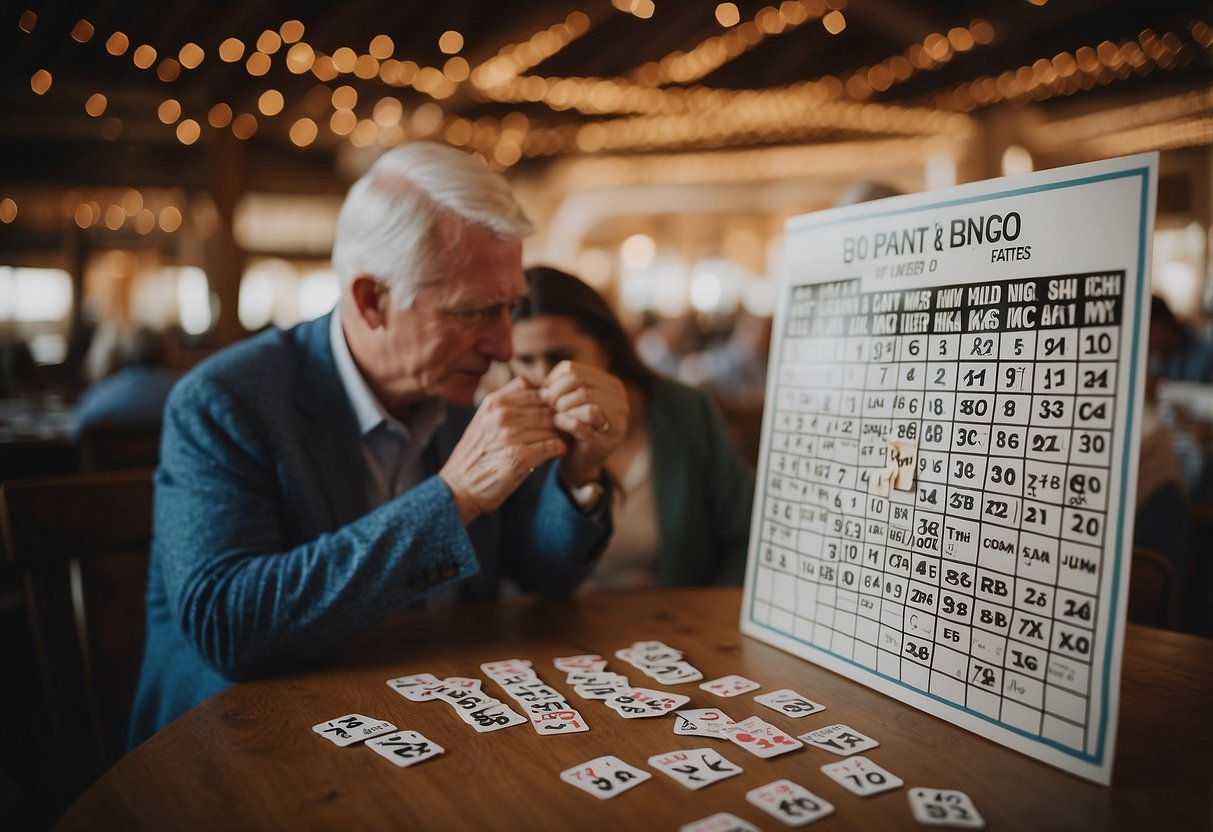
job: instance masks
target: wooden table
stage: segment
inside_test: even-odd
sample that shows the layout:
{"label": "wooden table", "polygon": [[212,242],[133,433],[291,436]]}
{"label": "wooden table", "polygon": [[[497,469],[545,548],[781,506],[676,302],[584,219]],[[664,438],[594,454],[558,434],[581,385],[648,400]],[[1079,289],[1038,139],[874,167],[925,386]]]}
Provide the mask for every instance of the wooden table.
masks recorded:
{"label": "wooden table", "polygon": [[[913,822],[905,792],[911,786],[959,789],[970,795],[991,830],[1208,829],[1213,818],[1213,641],[1130,625],[1127,642],[1114,786],[1101,787],[1030,759],[738,633],[740,592],[732,589],[599,593],[556,604],[517,598],[494,605],[411,612],[393,619],[358,641],[342,656],[313,671],[237,685],[190,711],[113,767],[60,819],[59,830],[140,829],[551,830],[671,830],[719,811],[729,811],[766,830],[787,828],[744,800],[746,791],[784,777],[799,783],[837,806],[835,814],[812,825],[813,830],[924,828]],[[763,760],[726,741],[672,734],[673,716],[624,720],[600,702],[579,699],[551,663],[555,657],[598,652],[636,685],[662,688],[612,654],[618,649],[655,638],[683,651],[708,680],[735,672],[760,682],[765,690],[789,687],[829,707],[825,712],[794,721],[752,701],[753,694],[722,700],[689,683],[668,688],[692,697],[686,707],[719,707],[736,720],[756,713],[794,735],[840,721],[882,742],[865,756],[904,779],[905,788],[861,800],[826,778],[819,767],[842,758],[810,748]],[[484,690],[507,704],[513,702],[478,670],[482,661],[529,657],[540,678],[566,693],[591,726],[589,733],[540,737],[528,724],[479,735],[443,702],[409,702],[384,684],[389,678],[417,672],[485,678]],[[712,745],[745,772],[693,793],[657,771],[652,779],[609,800],[599,800],[561,781],[558,772],[609,753],[644,769],[654,753]],[[401,770],[362,745],[338,748],[311,731],[312,725],[350,713],[366,714],[418,731],[447,749],[447,754]]]}

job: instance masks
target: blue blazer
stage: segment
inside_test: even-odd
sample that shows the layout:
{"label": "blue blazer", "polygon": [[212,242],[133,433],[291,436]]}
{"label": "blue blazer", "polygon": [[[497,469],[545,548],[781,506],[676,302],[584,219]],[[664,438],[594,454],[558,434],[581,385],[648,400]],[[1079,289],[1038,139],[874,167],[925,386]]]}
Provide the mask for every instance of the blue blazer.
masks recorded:
{"label": "blue blazer", "polygon": [[165,408],[160,465],[155,478],[154,530],[147,599],[147,639],[128,740],[133,746],[194,705],[234,683],[310,661],[444,587],[453,587],[461,600],[493,599],[503,576],[546,598],[567,595],[580,583],[610,536],[610,516],[583,515],[557,483],[554,463],[534,474],[498,511],[463,526],[446,483],[435,475],[465,430],[473,409],[448,407],[448,417],[422,455],[429,478],[374,510],[368,505],[366,469],[357,424],[336,369],[329,340],[327,315],[287,331],[272,330],[225,349],[200,364],[175,386]]}

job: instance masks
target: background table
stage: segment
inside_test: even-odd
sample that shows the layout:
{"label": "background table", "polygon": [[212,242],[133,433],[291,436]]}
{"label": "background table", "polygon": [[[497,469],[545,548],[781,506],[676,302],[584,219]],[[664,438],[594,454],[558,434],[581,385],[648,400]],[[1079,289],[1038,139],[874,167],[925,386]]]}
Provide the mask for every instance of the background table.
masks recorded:
{"label": "background table", "polygon": [[[1213,821],[1213,641],[1130,625],[1127,641],[1114,786],[1102,787],[1044,765],[738,633],[740,593],[734,589],[602,593],[555,603],[516,598],[494,605],[413,611],[390,620],[315,670],[235,686],[192,710],[127,756],[87,792],[61,820],[58,829],[219,829],[670,830],[720,811],[729,811],[767,830],[787,827],[745,801],[745,791],[784,777],[799,783],[837,806],[835,814],[812,825],[813,830],[916,828],[905,791],[912,786],[959,789],[971,796],[990,829],[1208,829]],[[625,721],[600,702],[579,699],[552,664],[554,657],[596,652],[638,686],[664,688],[612,654],[645,638],[677,647],[709,679],[736,672],[761,683],[763,690],[724,700],[690,683],[666,688],[692,697],[686,707],[718,707],[735,720],[756,714],[793,734],[842,722],[882,743],[864,754],[905,781],[906,787],[865,799],[854,796],[821,773],[820,766],[843,758],[810,747],[765,761],[726,741],[673,734],[673,715]],[[589,733],[540,737],[528,724],[479,735],[444,702],[409,702],[385,685],[387,679],[416,672],[481,677],[487,693],[513,706],[513,700],[478,670],[481,661],[530,658],[539,677],[563,692],[591,725]],[[745,771],[694,793],[661,774],[613,798],[601,801],[559,780],[560,771],[609,753],[644,769],[654,753],[710,746]],[[447,749],[447,754],[402,770],[361,745],[339,748],[311,731],[313,724],[356,712],[418,731]],[[826,712],[792,720],[753,701],[754,694],[787,687],[827,706]]]}

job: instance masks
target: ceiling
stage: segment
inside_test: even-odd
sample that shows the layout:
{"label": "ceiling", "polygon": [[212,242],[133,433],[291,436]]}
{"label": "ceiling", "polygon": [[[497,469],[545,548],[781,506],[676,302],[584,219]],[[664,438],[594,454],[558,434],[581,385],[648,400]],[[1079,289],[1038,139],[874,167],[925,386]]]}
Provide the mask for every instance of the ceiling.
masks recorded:
{"label": "ceiling", "polygon": [[480,153],[498,168],[526,167],[573,155],[661,153],[956,134],[994,108],[1026,104],[1066,114],[1163,99],[1173,104],[1129,127],[1169,124],[1165,142],[1204,147],[1212,141],[1213,14],[1206,0],[798,0],[725,4],[649,0],[504,2],[496,0],[298,2],[178,0],[165,4],[116,0],[4,3],[0,24],[0,188],[37,185],[181,185],[214,188],[216,176],[259,178],[274,190],[342,188],[334,162],[419,136],[437,137]]}

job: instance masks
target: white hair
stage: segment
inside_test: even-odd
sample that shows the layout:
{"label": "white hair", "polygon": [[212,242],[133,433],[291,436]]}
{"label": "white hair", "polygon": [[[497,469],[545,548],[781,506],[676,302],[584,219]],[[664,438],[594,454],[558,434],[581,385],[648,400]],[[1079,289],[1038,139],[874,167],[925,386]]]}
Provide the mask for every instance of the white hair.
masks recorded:
{"label": "white hair", "polygon": [[534,229],[515,198],[507,180],[470,155],[449,146],[419,140],[387,151],[350,189],[340,211],[332,259],[343,293],[359,275],[370,275],[387,285],[396,303],[410,307],[420,285],[444,279],[443,258],[457,249],[459,224],[455,220],[478,226],[507,241],[525,238]]}

